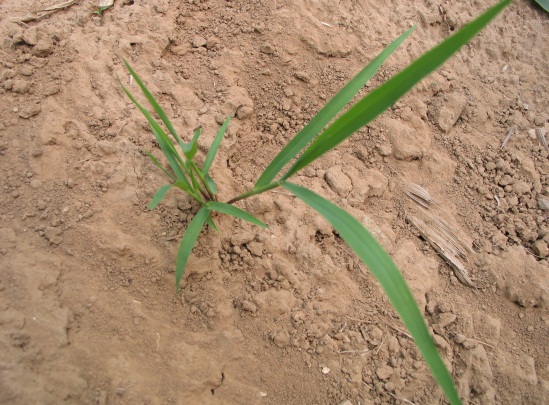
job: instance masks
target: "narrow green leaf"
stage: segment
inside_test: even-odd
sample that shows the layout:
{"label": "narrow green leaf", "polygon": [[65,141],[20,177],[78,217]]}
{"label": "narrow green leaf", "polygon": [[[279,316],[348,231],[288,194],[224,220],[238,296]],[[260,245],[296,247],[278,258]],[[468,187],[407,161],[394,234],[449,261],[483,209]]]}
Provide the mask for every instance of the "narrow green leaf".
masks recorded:
{"label": "narrow green leaf", "polygon": [[416,84],[448,59],[480,31],[504,8],[509,4],[511,0],[504,0],[491,8],[443,42],[417,59],[401,72],[370,93],[339,118],[319,136],[315,140],[284,176],[280,180],[285,180],[318,158],[338,145],[363,126],[367,124],[392,105]]}
{"label": "narrow green leaf", "polygon": [[[193,186],[194,190],[196,190],[196,193],[199,193],[207,199],[205,200],[213,200],[214,198],[213,194],[209,191],[207,187],[206,182],[203,175],[195,162],[191,160],[192,161],[188,161],[189,165],[188,169],[186,168],[187,172],[191,179]],[[202,206],[204,203],[202,200],[201,202]],[[197,181],[200,180],[200,182]]]}
{"label": "narrow green leaf", "polygon": [[202,128],[198,127],[195,131],[193,138],[189,143],[180,142],[181,149],[187,160],[186,167],[189,168],[190,162],[194,157],[198,149],[198,145],[197,141],[202,132]]}
{"label": "narrow green leaf", "polygon": [[[165,133],[163,135],[159,135],[158,130],[162,131],[161,127],[151,127],[152,131],[159,141],[160,146],[172,168],[176,172],[177,178],[175,179],[174,185],[186,192],[198,202],[202,204],[203,200],[200,194],[198,185],[191,172],[185,167],[175,149],[171,149],[165,144],[170,142]],[[191,178],[192,185],[188,180],[187,175]]]}
{"label": "narrow green leaf", "polygon": [[149,157],[154,164],[159,168],[169,177],[174,181],[176,181],[176,177],[175,177],[170,173],[167,171],[165,167],[160,164],[160,163],[150,152],[146,151],[145,152]]}
{"label": "narrow green leaf", "polygon": [[[164,138],[164,143],[167,148],[180,164],[183,169],[188,169],[188,161],[192,160],[198,149],[197,140],[201,132],[200,127],[196,130],[193,139],[190,143],[185,143],[180,139],[166,114],[162,108],[127,61],[123,59],[124,63],[149,102],[167,128],[174,138],[177,144],[179,144],[183,153],[187,160],[187,162],[182,161],[169,138],[158,124],[144,108],[139,106],[135,98],[125,89],[126,92],[132,100],[140,109],[149,121],[154,132],[155,129]],[[187,175],[192,176],[192,174],[187,170]]]}
{"label": "narrow green leaf", "polygon": [[187,159],[186,166],[188,168],[190,163],[189,163],[194,157],[198,149],[198,146],[196,142],[193,142],[189,143],[184,143],[180,144],[180,146],[185,157]]}
{"label": "narrow green leaf", "polygon": [[190,184],[189,183],[185,181],[178,180],[173,183],[173,186],[175,186],[179,188],[192,196],[193,196],[195,192],[191,188]]}
{"label": "narrow green leaf", "polygon": [[138,108],[146,118],[151,126],[151,129],[157,140],[172,169],[178,178],[185,177],[181,167],[183,163],[176,151],[173,145],[162,128],[158,124],[150,114],[135,98],[127,88],[123,85],[119,79],[122,89],[130,99]]}
{"label": "narrow green leaf", "polygon": [[549,0],[535,0],[539,5],[541,7],[546,11],[549,12]]}
{"label": "narrow green leaf", "polygon": [[285,165],[295,158],[309,142],[313,140],[324,127],[343,109],[378,70],[383,63],[411,33],[415,29],[415,25],[390,44],[346,85],[314,116],[311,120],[278,154],[264,171],[256,183],[256,188],[265,185],[272,181]]}
{"label": "narrow green leaf", "polygon": [[[187,167],[177,152],[173,144],[165,132],[149,113],[135,98],[121,82],[120,83],[125,93],[138,108],[148,120],[152,131],[159,144],[161,149],[172,169],[176,175],[178,181],[182,182],[183,186],[179,187],[190,193],[191,197],[203,205],[204,201],[200,193],[200,189],[191,171],[187,169]],[[154,163],[162,168],[158,161],[152,157]],[[192,186],[187,177],[188,176],[191,178]],[[167,171],[163,169],[164,172],[171,177]]]}
{"label": "narrow green leaf", "polygon": [[206,207],[202,207],[189,224],[182,239],[181,239],[178,251],[176,263],[176,290],[179,290],[180,281],[185,269],[186,264],[202,228],[209,217],[211,211]]}
{"label": "narrow green leaf", "polygon": [[211,210],[230,215],[247,221],[264,228],[268,228],[268,225],[259,220],[249,213],[229,204],[220,202],[210,202],[206,205]]}
{"label": "narrow green leaf", "polygon": [[199,138],[202,133],[202,127],[200,126],[195,129],[194,134],[192,140],[193,143],[195,143],[197,142]]}
{"label": "narrow green leaf", "polygon": [[177,142],[179,144],[181,141],[163,109],[161,107],[144,84],[140,78],[127,61],[123,57],[123,61],[126,67],[144,94],[147,99],[162,121],[166,126]]}
{"label": "narrow green leaf", "polygon": [[243,199],[245,199],[255,195],[263,193],[280,186],[280,182],[276,181],[263,186],[257,187],[257,186],[253,189],[237,196],[233,198],[226,203],[231,204],[232,204]]}
{"label": "narrow green leaf", "polygon": [[197,180],[196,179],[195,175],[191,169],[189,172],[190,177],[192,186],[193,189],[197,191],[197,193],[200,193],[200,186]]}
{"label": "narrow green leaf", "polygon": [[189,194],[192,194],[189,188],[188,184],[182,181],[175,181],[174,183],[163,186],[158,189],[150,203],[147,206],[148,209],[151,210],[155,208],[162,200],[170,189],[175,186],[181,189]]}
{"label": "narrow green leaf", "polygon": [[204,164],[202,168],[202,173],[207,174],[211,166],[216,155],[220,145],[223,137],[229,124],[230,120],[232,116],[230,114],[220,128],[207,154]]}
{"label": "narrow green leaf", "polygon": [[206,185],[208,188],[214,195],[217,194],[217,187],[215,182],[210,175],[206,173],[205,175],[204,173],[204,177]]}
{"label": "narrow green leaf", "polygon": [[153,197],[151,201],[147,206],[148,209],[151,210],[155,208],[161,201],[162,200],[173,185],[174,184],[169,184],[159,188]]}
{"label": "narrow green leaf", "polygon": [[[149,122],[152,131],[159,144],[161,149],[172,169],[176,175],[178,181],[184,182],[186,186],[184,189],[197,201],[202,204],[203,202],[197,183],[192,177],[192,173],[187,168],[166,133],[152,117],[148,111],[142,106],[122,83],[120,83],[124,91],[132,101],[140,110]],[[193,185],[192,187],[186,175],[190,176]]]}
{"label": "narrow green leaf", "polygon": [[159,127],[151,125],[151,130],[155,136],[162,151],[167,160],[175,174],[178,179],[181,179],[186,177],[183,170],[182,165],[183,164],[180,159],[172,144],[166,142],[167,137],[164,131]]}
{"label": "narrow green leaf", "polygon": [[151,125],[151,129],[158,141],[161,149],[175,173],[177,177],[177,181],[182,182],[185,186],[185,188],[181,187],[191,194],[197,201],[201,200],[189,182],[185,173],[189,174],[172,144],[170,142],[163,130],[158,126]]}
{"label": "narrow green leaf", "polygon": [[210,227],[212,227],[212,229],[218,233],[220,233],[220,231],[210,215],[208,218],[207,222]]}
{"label": "narrow green leaf", "polygon": [[308,189],[286,182],[281,185],[309,205],[328,221],[357,255],[368,267],[378,280],[411,334],[437,381],[452,404],[460,404],[459,398],[449,374],[440,356],[424,322],[423,317],[414,299],[401,274],[388,255],[369,232],[365,229],[361,223],[341,208]]}

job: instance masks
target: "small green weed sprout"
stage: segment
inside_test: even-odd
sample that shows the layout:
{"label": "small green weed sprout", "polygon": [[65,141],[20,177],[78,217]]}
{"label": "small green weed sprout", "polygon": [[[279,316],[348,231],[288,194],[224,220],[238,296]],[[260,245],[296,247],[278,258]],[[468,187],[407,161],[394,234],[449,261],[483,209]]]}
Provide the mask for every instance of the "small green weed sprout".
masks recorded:
{"label": "small green weed sprout", "polygon": [[98,3],[94,4],[89,4],[87,5],[89,10],[90,10],[91,14],[96,14],[100,16],[102,16],[104,11],[105,11],[112,7],[114,3],[114,0],[99,0]]}
{"label": "small green weed sprout", "polygon": [[[461,403],[451,378],[428,331],[421,312],[401,274],[389,256],[361,223],[341,208],[308,189],[290,182],[290,177],[335,147],[391,106],[416,84],[442,64],[488,24],[512,0],[503,0],[463,27],[456,33],[414,61],[409,66],[360,100],[327,127],[334,118],[352,99],[384,62],[409,35],[415,27],[411,28],[389,45],[320,110],[316,116],[294,137],[272,161],[258,179],[253,189],[224,202],[218,201],[216,185],[209,171],[231,117],[226,119],[216,136],[201,168],[194,159],[201,130],[197,128],[191,141],[186,143],[181,140],[165,113],[130,65],[124,60],[125,65],[164,125],[168,133],[161,126],[121,83],[123,90],[148,120],[159,145],[169,164],[169,168],[163,167],[156,158],[149,153],[150,159],[170,178],[170,183],[159,188],[147,208],[152,209],[159,203],[171,188],[176,187],[184,191],[200,205],[200,209],[190,222],[180,244],[176,261],[176,289],[178,289],[186,263],[203,226],[208,223],[212,228],[217,229],[211,217],[212,211],[234,216],[262,227],[268,226],[250,214],[232,205],[238,201],[281,186],[313,208],[327,220],[376,277],[414,339],[435,378],[452,405]],[[295,158],[293,165],[279,177],[282,169]]]}

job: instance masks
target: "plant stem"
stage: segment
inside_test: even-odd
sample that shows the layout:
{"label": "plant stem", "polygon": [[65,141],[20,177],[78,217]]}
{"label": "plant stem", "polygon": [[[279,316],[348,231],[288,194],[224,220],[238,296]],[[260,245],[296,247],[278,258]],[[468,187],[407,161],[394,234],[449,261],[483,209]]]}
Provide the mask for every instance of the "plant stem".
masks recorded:
{"label": "plant stem", "polygon": [[[202,185],[205,189],[208,195],[206,199],[211,201],[215,201],[215,197],[213,193],[208,186],[207,182],[205,180],[204,176],[194,161],[190,161],[191,166],[191,170],[195,169],[194,170],[198,176]],[[201,188],[201,192],[203,191]]]}
{"label": "plant stem", "polygon": [[270,190],[278,187],[282,185],[283,184],[279,181],[275,181],[277,182],[272,182],[264,186],[257,188],[255,188],[236,197],[228,201],[227,204],[232,204],[238,201]]}

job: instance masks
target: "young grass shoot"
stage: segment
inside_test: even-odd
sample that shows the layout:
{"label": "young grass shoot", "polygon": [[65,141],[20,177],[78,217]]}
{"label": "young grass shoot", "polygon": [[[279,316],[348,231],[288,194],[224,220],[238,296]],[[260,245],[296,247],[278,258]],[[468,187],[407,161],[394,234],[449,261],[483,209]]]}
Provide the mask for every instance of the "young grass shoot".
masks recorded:
{"label": "young grass shoot", "polygon": [[[176,289],[178,289],[188,258],[205,223],[217,230],[211,216],[212,211],[227,214],[266,228],[266,224],[233,204],[239,201],[279,187],[284,188],[308,205],[326,219],[375,276],[408,329],[434,376],[450,403],[454,405],[461,403],[455,387],[430,335],[421,312],[400,272],[389,256],[364,226],[356,219],[341,208],[310,190],[289,181],[292,176],[334,148],[394,104],[416,84],[440,66],[478,33],[512,1],[503,0],[463,27],[456,33],[414,61],[406,68],[357,102],[334,121],[337,116],[377,71],[383,63],[412,32],[415,27],[411,28],[389,45],[325,105],[317,114],[282,150],[272,161],[260,176],[252,189],[225,202],[218,201],[218,190],[210,169],[230,120],[230,115],[219,129],[201,167],[195,160],[201,129],[196,130],[190,142],[182,142],[166,114],[128,62],[124,60],[126,67],[161,121],[157,122],[121,82],[123,90],[145,116],[169,166],[165,168],[152,154],[148,153],[151,160],[167,176],[169,183],[159,188],[147,208],[154,209],[171,188],[180,188],[200,205],[200,209],[190,222],[180,243],[176,261]],[[292,165],[284,172],[285,167],[293,161]]]}

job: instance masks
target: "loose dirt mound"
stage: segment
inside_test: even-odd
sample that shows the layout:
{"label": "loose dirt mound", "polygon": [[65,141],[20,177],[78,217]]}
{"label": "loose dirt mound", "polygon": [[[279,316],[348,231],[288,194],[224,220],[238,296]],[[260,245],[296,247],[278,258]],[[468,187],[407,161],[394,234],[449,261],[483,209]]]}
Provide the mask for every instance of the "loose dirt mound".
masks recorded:
{"label": "loose dirt mound", "polygon": [[[173,192],[153,213],[144,209],[156,189],[166,181],[143,152],[160,153],[145,120],[123,94],[115,76],[129,84],[120,57],[126,57],[162,103],[182,135],[190,136],[194,127],[203,126],[202,155],[227,114],[236,114],[213,168],[224,201],[249,187],[269,161],[326,101],[386,45],[414,23],[418,28],[365,88],[372,89],[490,5],[489,0],[392,2],[356,1],[119,0],[101,16],[90,14],[85,0],[36,21],[14,22],[15,17],[35,17],[50,1],[4,0],[0,8],[0,182],[3,192],[0,197],[0,404],[297,404],[440,403],[442,395],[419,354],[375,280],[326,223],[285,192],[273,192],[242,204],[272,227],[266,231],[221,216],[217,219],[222,234],[204,230],[188,265],[181,293],[174,296],[174,263],[179,240],[196,207],[184,196]],[[323,194],[363,221],[395,259],[418,300],[465,404],[542,404],[549,398],[549,294],[548,261],[549,164],[547,147],[540,141],[549,128],[548,15],[528,1],[516,1],[484,32],[385,114],[336,150],[302,172],[297,181]],[[403,185],[412,182],[424,187],[436,203],[433,211],[470,240],[473,251],[464,263],[476,288],[465,287],[409,221],[426,213],[404,194]]]}

